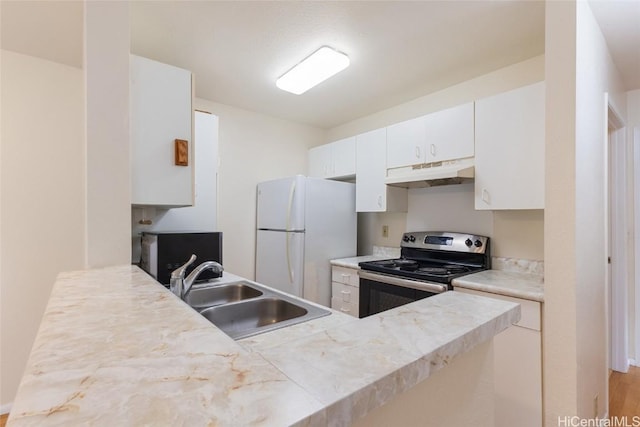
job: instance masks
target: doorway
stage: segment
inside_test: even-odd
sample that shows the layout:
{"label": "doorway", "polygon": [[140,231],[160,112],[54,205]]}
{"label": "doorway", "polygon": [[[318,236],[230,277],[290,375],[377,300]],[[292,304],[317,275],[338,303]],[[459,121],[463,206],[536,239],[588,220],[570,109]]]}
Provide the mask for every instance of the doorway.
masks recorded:
{"label": "doorway", "polygon": [[613,370],[626,373],[629,368],[629,325],[628,292],[629,280],[628,271],[629,259],[628,247],[629,223],[628,182],[627,151],[624,122],[610,105],[608,111],[607,166],[608,171],[607,175],[608,179],[606,203],[608,207],[606,216],[607,252],[607,281],[609,333],[609,367]]}

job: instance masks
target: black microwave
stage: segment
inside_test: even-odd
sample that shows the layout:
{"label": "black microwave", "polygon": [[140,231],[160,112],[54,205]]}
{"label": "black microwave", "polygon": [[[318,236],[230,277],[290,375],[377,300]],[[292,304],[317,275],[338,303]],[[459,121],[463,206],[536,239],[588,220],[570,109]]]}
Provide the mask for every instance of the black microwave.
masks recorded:
{"label": "black microwave", "polygon": [[[139,266],[163,285],[168,286],[170,282],[171,272],[186,263],[192,254],[196,255],[196,260],[186,271],[187,275],[198,265],[206,261],[216,261],[222,265],[222,232],[198,232],[165,231],[161,232],[142,232],[141,245],[141,257]],[[216,273],[210,270],[205,270],[199,277],[199,281],[204,281],[219,277],[222,273]]]}

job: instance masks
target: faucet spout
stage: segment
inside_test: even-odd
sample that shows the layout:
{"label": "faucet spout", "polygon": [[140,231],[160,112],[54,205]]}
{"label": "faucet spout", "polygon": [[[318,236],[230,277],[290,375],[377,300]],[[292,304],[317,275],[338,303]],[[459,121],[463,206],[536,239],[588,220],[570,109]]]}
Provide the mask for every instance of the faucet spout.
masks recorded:
{"label": "faucet spout", "polygon": [[223,272],[223,268],[221,264],[213,261],[207,261],[197,266],[185,279],[186,270],[196,259],[196,255],[192,255],[186,263],[171,273],[170,289],[175,295],[184,300],[191,290],[194,283],[202,272],[206,270],[211,270],[219,274]]}
{"label": "faucet spout", "polygon": [[171,273],[170,282],[170,290],[178,297],[182,298],[184,287],[184,278],[186,273],[186,269],[196,260],[196,255],[192,254],[189,260],[183,265],[175,270]]}
{"label": "faucet spout", "polygon": [[218,274],[222,273],[224,269],[222,265],[214,261],[206,261],[196,267],[186,278],[183,282],[183,290],[181,298],[185,299],[191,290],[194,283],[203,271],[210,270]]}

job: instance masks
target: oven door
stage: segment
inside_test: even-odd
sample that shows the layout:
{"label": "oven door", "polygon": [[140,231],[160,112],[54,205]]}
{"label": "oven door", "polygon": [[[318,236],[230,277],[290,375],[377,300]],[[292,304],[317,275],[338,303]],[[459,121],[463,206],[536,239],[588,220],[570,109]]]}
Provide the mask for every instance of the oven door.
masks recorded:
{"label": "oven door", "polygon": [[359,286],[359,317],[361,318],[387,310],[444,292],[450,289],[446,284],[418,281],[380,274],[372,273],[368,271],[361,270],[359,273],[360,281]]}

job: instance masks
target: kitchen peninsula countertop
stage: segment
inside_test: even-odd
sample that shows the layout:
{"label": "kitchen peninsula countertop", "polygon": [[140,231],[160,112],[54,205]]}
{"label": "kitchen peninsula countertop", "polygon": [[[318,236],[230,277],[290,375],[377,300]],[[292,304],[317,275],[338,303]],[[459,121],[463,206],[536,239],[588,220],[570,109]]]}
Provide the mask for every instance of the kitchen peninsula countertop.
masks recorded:
{"label": "kitchen peninsula countertop", "polygon": [[[61,273],[54,286],[9,418],[9,427],[59,425],[226,425],[285,426],[290,425],[345,426],[422,381],[460,355],[489,340],[520,319],[520,307],[513,303],[453,292],[448,292],[362,319],[357,319],[334,312],[329,316],[241,341],[233,340],[135,266],[119,266],[100,269]],[[220,281],[233,281],[236,276],[226,274]],[[266,337],[271,334],[278,339],[270,344]]]}
{"label": "kitchen peninsula countertop", "polygon": [[544,302],[544,281],[543,276],[538,275],[498,270],[487,270],[476,273],[470,274],[454,279],[452,283],[454,287],[463,288],[491,293],[518,298],[540,302]]}

